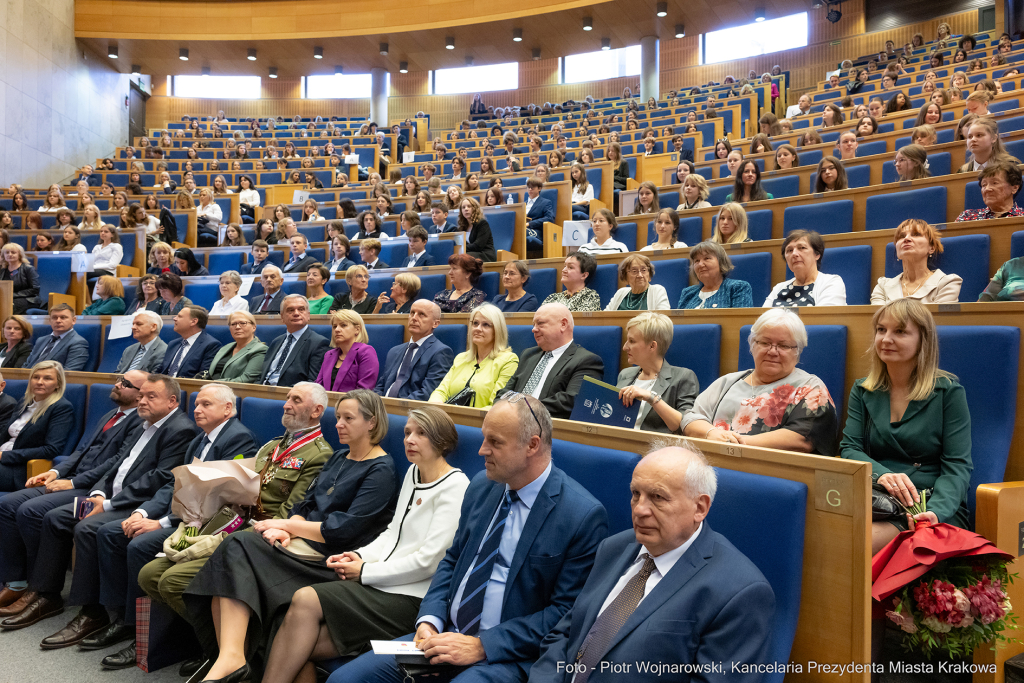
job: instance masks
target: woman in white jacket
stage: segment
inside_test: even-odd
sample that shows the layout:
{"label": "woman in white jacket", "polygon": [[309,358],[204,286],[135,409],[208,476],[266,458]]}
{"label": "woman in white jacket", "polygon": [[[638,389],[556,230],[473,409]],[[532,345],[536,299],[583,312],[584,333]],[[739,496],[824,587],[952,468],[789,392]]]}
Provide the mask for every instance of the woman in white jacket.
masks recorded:
{"label": "woman in white jacket", "polygon": [[647,310],[668,310],[672,308],[668,298],[666,289],[661,285],[650,284],[655,272],[654,266],[648,257],[634,252],[627,257],[619,264],[619,278],[629,285],[619,289],[612,298],[605,310],[609,311],[628,310],[636,311]]}
{"label": "woman in white jacket", "polygon": [[393,520],[382,534],[367,546],[327,558],[327,565],[335,570],[339,580],[300,589],[295,593],[283,623],[275,636],[263,679],[264,683],[292,683],[314,661],[361,654],[369,650],[369,640],[391,640],[414,631],[420,602],[426,594],[435,571],[453,541],[458,526],[464,494],[470,482],[462,471],[447,464],[446,458],[456,448],[458,437],[453,421],[440,407],[429,406],[409,411],[404,440],[406,456],[413,465],[406,471]]}
{"label": "woman in white jacket", "polygon": [[822,238],[816,231],[795,230],[786,237],[781,248],[782,254],[795,277],[776,285],[764,302],[763,307],[824,306],[836,306],[847,305],[845,284],[840,276],[822,273],[819,269],[825,248]]}

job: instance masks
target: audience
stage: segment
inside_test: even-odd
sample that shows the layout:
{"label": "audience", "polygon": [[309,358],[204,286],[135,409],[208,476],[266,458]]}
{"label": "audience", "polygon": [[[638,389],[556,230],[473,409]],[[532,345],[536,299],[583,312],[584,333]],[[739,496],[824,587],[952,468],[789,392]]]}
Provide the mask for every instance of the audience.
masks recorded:
{"label": "audience", "polygon": [[276,265],[266,265],[260,275],[260,280],[264,293],[249,298],[249,312],[257,315],[264,314],[279,314],[285,294],[281,289],[284,281],[282,271]]}
{"label": "audience", "polygon": [[390,289],[390,296],[383,293],[379,294],[372,312],[376,314],[406,314],[410,312],[413,301],[417,298],[421,290],[422,284],[419,277],[411,273],[397,273]]}
{"label": "audience", "polygon": [[845,284],[840,276],[823,273],[819,270],[825,249],[824,241],[816,231],[794,230],[787,235],[781,247],[781,252],[789,270],[794,273],[794,277],[774,286],[771,292],[765,300],[763,307],[822,306],[846,305],[846,291]]}
{"label": "audience", "polygon": [[154,372],[162,366],[168,345],[159,337],[159,333],[163,326],[164,321],[160,316],[150,310],[143,310],[136,313],[132,321],[132,335],[136,342],[125,349],[115,371],[120,374],[133,370],[141,370],[147,373]]}
{"label": "audience", "polygon": [[595,211],[591,221],[591,228],[594,235],[591,240],[579,248],[579,252],[594,255],[620,253],[628,253],[631,249],[626,244],[616,241],[613,237],[618,227],[616,219],[612,211],[606,208],[602,208]]}
{"label": "audience", "polygon": [[458,230],[468,233],[466,237],[465,253],[469,256],[485,262],[491,262],[496,260],[496,252],[490,227],[479,204],[475,199],[466,197],[459,203]]}
{"label": "audience", "polygon": [[374,391],[381,396],[426,401],[452,365],[453,351],[432,334],[440,323],[441,311],[437,304],[426,300],[416,300],[411,307],[407,324],[411,341],[388,350],[383,372],[379,375]]}
{"label": "audience", "polygon": [[429,398],[430,402],[485,408],[493,403],[498,392],[504,388],[515,372],[519,362],[518,357],[509,347],[507,329],[502,311],[495,306],[484,303],[471,311],[467,334],[467,351],[456,356],[450,369]]}
{"label": "audience", "polygon": [[927,152],[921,145],[911,144],[898,149],[894,159],[894,164],[899,182],[910,181],[930,177],[930,173],[928,169]]}
{"label": "audience", "polygon": [[814,188],[814,193],[821,193],[848,189],[848,182],[847,173],[844,164],[838,159],[832,156],[825,156],[819,162],[817,166],[816,177]]}
{"label": "audience", "polygon": [[316,383],[329,391],[346,392],[356,389],[373,389],[378,380],[379,364],[376,350],[369,345],[369,338],[365,324],[358,314],[350,310],[338,310],[331,313],[332,338],[316,379]]}
{"label": "audience", "polygon": [[715,220],[713,233],[711,241],[721,244],[728,244],[748,242],[752,241],[748,234],[746,211],[741,204],[734,202],[728,202],[721,207]]}
{"label": "audience", "polygon": [[706,240],[690,249],[691,272],[700,284],[685,287],[682,291],[676,309],[742,308],[753,306],[751,286],[748,282],[727,278],[734,267],[722,245],[713,240]]}
{"label": "audience", "polygon": [[62,303],[51,308],[49,314],[51,335],[40,337],[34,344],[32,352],[25,363],[25,367],[33,367],[40,362],[45,360],[58,362],[64,371],[83,371],[90,357],[89,343],[73,329],[77,319],[73,309],[68,304]]}
{"label": "audience", "polygon": [[40,295],[40,286],[38,272],[26,255],[24,249],[18,244],[9,242],[0,249],[2,260],[0,264],[0,281],[11,281],[13,290],[13,305],[12,310],[14,314],[23,315],[31,308],[38,308],[43,305]]}
{"label": "audience", "polygon": [[291,254],[289,259],[283,266],[282,271],[288,273],[296,273],[305,272],[311,267],[319,261],[306,253],[308,242],[306,237],[302,233],[297,233],[289,239]]}
{"label": "audience", "polygon": [[[0,368],[22,368],[32,350],[32,341],[33,327],[24,316],[12,315],[3,324],[3,339],[6,343],[0,347]],[[6,420],[0,417],[0,424]],[[0,387],[0,397],[4,396]]]}
{"label": "audience", "polygon": [[978,177],[982,198],[987,208],[982,209],[967,209],[957,217],[956,222],[1024,216],[1024,209],[1015,203],[1016,196],[1022,185],[1022,175],[1015,160],[1007,159],[994,159],[979,172]]}
{"label": "audience", "polygon": [[470,312],[478,306],[486,302],[486,293],[475,287],[483,272],[483,262],[469,253],[463,254],[454,254],[448,258],[449,269],[448,278],[451,283],[451,289],[445,289],[435,295],[434,303],[438,305],[442,313],[461,313]]}
{"label": "audience", "polygon": [[119,279],[110,275],[103,275],[98,280],[95,286],[95,295],[97,299],[89,306],[83,310],[82,315],[122,315],[126,310],[123,285]]}
{"label": "audience", "polygon": [[831,456],[837,455],[838,419],[834,404],[825,385],[819,378],[795,367],[807,343],[807,332],[798,315],[786,309],[772,309],[762,314],[753,325],[747,341],[755,368],[728,374],[718,379],[698,396],[692,410],[682,418],[682,432],[688,437]]}
{"label": "audience", "polygon": [[228,325],[233,341],[218,349],[210,364],[207,378],[225,382],[256,383],[261,374],[268,346],[256,337],[257,323],[255,316],[246,310],[233,311],[228,316]]}
{"label": "audience", "polygon": [[258,383],[265,385],[289,387],[301,382],[314,382],[320,371],[329,343],[326,339],[309,328],[310,313],[308,301],[303,295],[289,294],[283,300],[281,307],[281,318],[287,331],[271,342],[265,355],[263,367]]}
{"label": "audience", "polygon": [[663,286],[650,284],[656,270],[650,259],[641,254],[634,253],[625,257],[618,265],[619,280],[629,283],[617,291],[605,309],[607,311],[630,310],[666,310],[671,308],[667,293]]}
{"label": "audience", "polygon": [[158,313],[163,316],[174,316],[184,307],[192,305],[191,299],[184,296],[184,284],[179,276],[172,272],[166,272],[159,275],[155,283],[156,289],[161,299]]}
{"label": "audience", "polygon": [[561,273],[561,284],[565,286],[565,290],[554,293],[545,298],[544,304],[558,303],[566,306],[571,312],[600,311],[601,307],[600,297],[596,291],[586,286],[588,280],[592,281],[596,274],[597,264],[593,256],[586,252],[580,251],[569,255],[565,260]]}
{"label": "audience", "polygon": [[502,284],[505,289],[505,294],[498,294],[492,299],[491,303],[499,308],[503,313],[524,312],[534,312],[540,306],[536,296],[524,289],[530,278],[529,264],[521,259],[505,263],[502,274]]}
{"label": "audience", "polygon": [[403,262],[401,267],[405,268],[416,267],[424,267],[437,265],[433,256],[426,252],[426,248],[428,240],[428,234],[425,228],[419,225],[415,225],[406,232],[409,243],[410,252]]}
{"label": "audience", "polygon": [[712,205],[707,201],[710,194],[710,190],[706,179],[702,176],[696,173],[690,173],[682,183],[681,192],[683,201],[679,205],[676,210],[679,211],[704,208],[708,208]]}
{"label": "audience", "polygon": [[181,337],[167,345],[163,361],[157,373],[171,377],[181,377],[192,378],[208,370],[214,356],[221,345],[214,337],[205,331],[208,321],[208,313],[203,307],[192,304],[182,308],[174,317],[173,329]]}
{"label": "audience", "polygon": [[382,247],[379,239],[370,238],[363,240],[359,247],[360,257],[363,265],[367,270],[386,269],[391,266],[378,258]]}
{"label": "audience", "polygon": [[902,272],[894,278],[880,277],[871,293],[871,304],[879,305],[905,297],[918,299],[923,303],[949,303],[958,301],[963,278],[957,275],[944,273],[941,269],[933,268],[936,257],[944,251],[939,233],[933,226],[919,219],[906,219],[895,229],[893,241],[897,259],[902,263]]}
{"label": "audience", "polygon": [[225,316],[237,311],[249,311],[249,302],[243,297],[238,295],[243,283],[239,272],[234,270],[226,270],[219,277],[219,291],[222,298],[215,302],[210,312],[210,317]]}
{"label": "audience", "polygon": [[157,286],[157,276],[148,272],[140,278],[137,285],[135,298],[131,305],[126,309],[126,314],[133,315],[137,312],[143,310],[147,310],[156,313],[159,317],[162,307],[163,299],[159,297]]}

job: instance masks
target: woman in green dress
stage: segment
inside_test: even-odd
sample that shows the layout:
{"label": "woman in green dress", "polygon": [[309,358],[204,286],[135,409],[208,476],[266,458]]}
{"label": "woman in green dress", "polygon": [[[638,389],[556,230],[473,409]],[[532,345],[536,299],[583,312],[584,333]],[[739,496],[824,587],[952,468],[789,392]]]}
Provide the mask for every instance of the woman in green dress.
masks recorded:
{"label": "woman in green dress", "polygon": [[83,310],[82,315],[123,315],[126,309],[123,285],[119,279],[110,275],[104,275],[98,279],[95,292],[98,298],[89,306]]}
{"label": "woman in green dress", "polygon": [[327,315],[335,298],[325,292],[324,285],[331,277],[330,271],[321,263],[315,263],[306,270],[307,297],[311,315]]}
{"label": "woman in green dress", "polygon": [[872,554],[876,553],[901,531],[909,529],[914,520],[951,524],[966,529],[968,522],[967,500],[972,469],[970,416],[964,390],[953,375],[938,369],[938,343],[935,324],[930,312],[916,299],[905,298],[892,301],[878,310],[873,318],[874,342],[870,350],[871,369],[867,377],[856,381],[850,395],[848,416],[841,444],[841,457],[871,463],[873,480],[908,507],[919,501],[921,490],[930,489],[926,502],[927,511],[911,518],[903,515],[872,523]]}
{"label": "woman in green dress", "polygon": [[212,379],[225,382],[256,383],[261,374],[268,346],[256,337],[257,324],[255,316],[247,311],[235,311],[228,316],[228,324],[233,341],[220,348],[211,362],[207,379]]}

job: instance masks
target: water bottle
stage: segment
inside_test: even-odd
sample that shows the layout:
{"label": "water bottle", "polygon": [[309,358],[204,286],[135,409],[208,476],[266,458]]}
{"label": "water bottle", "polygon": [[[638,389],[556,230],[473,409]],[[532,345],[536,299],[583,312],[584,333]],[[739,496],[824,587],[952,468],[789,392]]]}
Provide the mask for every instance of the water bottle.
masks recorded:
{"label": "water bottle", "polygon": [[509,204],[513,204],[514,202],[514,195],[510,193],[507,198],[506,203]]}

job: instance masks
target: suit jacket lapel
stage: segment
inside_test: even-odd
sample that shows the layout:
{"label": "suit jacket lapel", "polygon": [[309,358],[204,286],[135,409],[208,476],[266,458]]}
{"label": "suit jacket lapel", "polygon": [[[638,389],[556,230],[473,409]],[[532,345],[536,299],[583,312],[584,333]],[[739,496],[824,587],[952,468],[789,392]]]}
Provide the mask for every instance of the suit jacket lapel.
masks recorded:
{"label": "suit jacket lapel", "polygon": [[601,607],[619,580],[632,564],[640,551],[640,544],[635,542],[628,545],[608,568],[603,578],[598,585],[594,586],[592,601],[588,604],[585,612],[581,617],[580,630],[577,635],[578,643],[572,645],[576,650],[567,652],[567,656],[575,657],[575,653],[582,644],[597,618]]}
{"label": "suit jacket lapel", "polygon": [[570,345],[552,367],[548,373],[543,386],[542,393],[546,395],[550,392],[550,386],[552,382],[556,380],[564,368],[573,357],[576,350],[579,348],[577,343],[571,343]]}
{"label": "suit jacket lapel", "polygon": [[[140,453],[124,477],[126,482],[133,472],[147,459],[149,454],[157,447],[157,440],[161,437],[164,430],[167,426],[175,418],[173,418],[157,429],[153,436]],[[144,431],[146,423],[142,422],[141,424]]]}
{"label": "suit jacket lapel", "polygon": [[[654,383],[651,388],[651,391],[660,395],[664,394],[669,387],[674,368],[666,362],[664,362]],[[651,404],[645,401],[641,403],[640,410],[638,416],[638,424],[642,425],[645,419],[652,410]],[[638,367],[636,377],[634,380],[639,377],[641,371]]]}
{"label": "suit jacket lapel", "polygon": [[[905,451],[902,446],[895,438],[892,433],[890,418],[891,414],[891,406],[888,392],[875,391],[866,393],[865,400],[868,407],[872,430],[899,452],[909,459],[909,455]],[[904,420],[908,417],[914,402],[910,403],[904,415]],[[865,443],[865,449],[870,458],[870,449]],[[867,440],[870,441],[871,435],[867,434]]]}
{"label": "suit jacket lapel", "polygon": [[511,592],[511,588],[523,564],[528,553],[540,531],[547,517],[554,508],[561,491],[562,478],[558,470],[552,468],[550,473],[535,501],[530,511],[515,551],[510,567],[503,598],[503,608]]}

